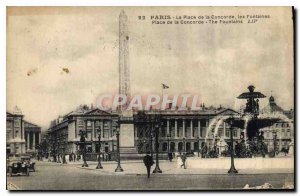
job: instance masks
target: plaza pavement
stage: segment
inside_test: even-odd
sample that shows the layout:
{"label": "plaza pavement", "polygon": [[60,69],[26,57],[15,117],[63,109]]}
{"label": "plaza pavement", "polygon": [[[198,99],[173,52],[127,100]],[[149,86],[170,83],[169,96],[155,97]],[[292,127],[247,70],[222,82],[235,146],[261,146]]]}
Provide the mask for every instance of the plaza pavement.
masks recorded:
{"label": "plaza pavement", "polygon": [[[117,167],[117,162],[112,161],[108,162],[101,162],[103,169],[96,169],[98,162],[87,162],[90,167],[81,167],[83,161],[77,162],[68,162],[68,164],[76,166],[76,168],[81,169],[91,170],[109,175],[141,175],[146,173],[146,168],[143,162],[139,160],[140,161],[121,161],[121,167],[125,170],[122,172],[115,172],[115,168]],[[168,175],[166,174],[175,175],[204,175],[209,174],[214,175],[227,174],[228,169],[215,169],[187,168],[186,169],[177,167],[177,160],[171,162],[164,160],[159,160],[159,166],[162,171],[161,175]],[[280,173],[293,174],[293,169],[242,169],[236,168],[239,175],[252,174],[273,174]],[[154,164],[151,169],[152,172],[156,165]],[[58,163],[51,163],[54,164],[60,164]]]}
{"label": "plaza pavement", "polygon": [[160,167],[164,173],[158,174],[151,174],[150,178],[146,178],[146,170],[142,161],[122,161],[121,165],[125,172],[113,172],[117,166],[117,162],[101,162],[104,168],[96,170],[97,162],[88,162],[89,168],[81,168],[82,162],[64,164],[45,161],[36,161],[36,172],[31,172],[29,176],[20,175],[11,177],[7,175],[7,189],[10,190],[180,190],[199,190],[207,189],[211,190],[224,189],[242,189],[247,185],[250,187],[260,186],[266,183],[270,184],[275,188],[280,189],[287,184],[294,184],[294,174],[289,171],[254,170],[250,171],[240,170],[238,175],[228,175],[226,170],[222,170],[186,169],[177,168],[177,162],[160,161]]}

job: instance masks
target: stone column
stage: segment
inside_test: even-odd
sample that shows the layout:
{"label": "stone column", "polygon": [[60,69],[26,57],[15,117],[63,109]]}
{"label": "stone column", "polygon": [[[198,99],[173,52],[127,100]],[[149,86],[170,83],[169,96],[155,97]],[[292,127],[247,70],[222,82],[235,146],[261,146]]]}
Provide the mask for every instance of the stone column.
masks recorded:
{"label": "stone column", "polygon": [[27,150],[30,149],[30,132],[27,132]]}
{"label": "stone column", "polygon": [[[26,145],[25,141],[24,128],[23,120],[21,118],[21,144],[20,145],[21,153],[25,153],[26,151],[25,145]],[[24,140],[24,144],[23,142]]]}
{"label": "stone column", "polygon": [[102,120],[101,123],[101,128],[102,134],[102,138],[104,138],[104,120]]}
{"label": "stone column", "polygon": [[137,138],[137,134],[138,128],[137,130],[137,125],[135,125],[134,128],[134,137]]}
{"label": "stone column", "polygon": [[206,130],[205,128],[206,132],[205,130],[205,137],[206,135],[208,130],[209,124],[209,119],[206,119]]}
{"label": "stone column", "polygon": [[36,143],[35,145],[36,141],[36,135],[34,131],[33,133],[33,146],[32,144],[33,148],[31,149],[35,150],[35,147]]}
{"label": "stone column", "polygon": [[190,124],[191,138],[194,138],[193,133],[193,120],[191,118]]}
{"label": "stone column", "polygon": [[77,133],[78,135],[77,130],[77,118],[75,121],[75,140],[77,137]]}
{"label": "stone column", "polygon": [[167,119],[167,137],[170,133],[170,128],[169,123],[169,119]]}
{"label": "stone column", "polygon": [[39,132],[38,136],[39,134],[39,144],[41,144],[41,132]]}
{"label": "stone column", "polygon": [[96,131],[99,131],[95,129],[96,125],[96,121],[94,119],[93,121],[93,125],[94,139],[96,141],[98,141],[98,132]]}
{"label": "stone column", "polygon": [[226,122],[223,122],[223,136],[225,139],[226,135]]}
{"label": "stone column", "polygon": [[91,141],[93,141],[92,144],[92,152],[96,152],[96,144],[98,141],[96,134],[97,135],[96,131],[97,133],[97,130],[95,128],[95,120],[93,120],[92,123],[92,128]]}
{"label": "stone column", "polygon": [[109,122],[109,127],[107,135],[108,140],[111,136],[112,125],[112,121],[111,120],[107,121]]}
{"label": "stone column", "polygon": [[[278,132],[280,136],[279,139],[279,152],[282,148],[282,136],[284,132],[283,133],[284,130],[280,129],[282,130]],[[283,138],[286,138],[284,134]],[[285,132],[286,132],[287,131],[285,131]]]}
{"label": "stone column", "polygon": [[92,128],[91,137],[91,141],[93,141],[95,137],[95,121],[93,120],[91,124],[92,124]]}
{"label": "stone column", "polygon": [[185,138],[186,137],[185,132],[185,119],[183,119],[183,129],[182,127],[183,133],[183,138]]}
{"label": "stone column", "polygon": [[83,121],[85,122],[85,129],[86,137],[86,141],[88,139],[87,126],[87,120]]}
{"label": "stone column", "polygon": [[178,136],[178,130],[177,123],[177,119],[175,119],[175,138],[179,137]]}
{"label": "stone column", "polygon": [[198,122],[198,137],[201,138],[202,137],[201,132],[201,123],[199,119]]}
{"label": "stone column", "polygon": [[24,133],[23,130],[24,132],[23,125],[23,120],[21,120],[21,140],[25,139]]}

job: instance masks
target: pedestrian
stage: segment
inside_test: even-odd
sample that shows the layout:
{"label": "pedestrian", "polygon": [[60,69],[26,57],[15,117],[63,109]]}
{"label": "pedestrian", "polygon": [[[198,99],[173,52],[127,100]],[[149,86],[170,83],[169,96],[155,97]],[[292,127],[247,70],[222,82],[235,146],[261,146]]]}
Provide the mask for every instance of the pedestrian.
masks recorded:
{"label": "pedestrian", "polygon": [[148,179],[150,177],[150,173],[151,167],[154,163],[152,156],[150,156],[150,152],[148,151],[146,154],[146,156],[144,156],[143,161],[146,167],[147,171],[147,175]]}
{"label": "pedestrian", "polygon": [[183,153],[181,156],[182,162],[181,169],[183,165],[184,169],[186,169],[186,153]]}
{"label": "pedestrian", "polygon": [[171,163],[173,158],[172,152],[169,152],[168,154],[168,158]]}
{"label": "pedestrian", "polygon": [[73,151],[70,155],[69,153],[69,162],[72,162],[72,155]]}
{"label": "pedestrian", "polygon": [[62,154],[62,162],[63,164],[67,164],[66,157],[66,155],[64,154]]}
{"label": "pedestrian", "polygon": [[73,153],[73,162],[77,161],[76,160],[76,155],[77,154]]}

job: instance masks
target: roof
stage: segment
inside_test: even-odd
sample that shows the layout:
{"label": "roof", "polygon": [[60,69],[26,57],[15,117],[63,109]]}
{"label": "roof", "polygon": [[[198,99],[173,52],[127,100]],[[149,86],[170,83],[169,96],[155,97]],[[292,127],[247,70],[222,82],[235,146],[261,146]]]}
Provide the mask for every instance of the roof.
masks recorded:
{"label": "roof", "polygon": [[6,112],[6,116],[20,116],[21,117],[25,115],[20,114],[16,114],[11,112]]}
{"label": "roof", "polygon": [[23,120],[24,124],[24,127],[35,127],[39,128],[41,127],[33,123],[29,122],[25,120]]}

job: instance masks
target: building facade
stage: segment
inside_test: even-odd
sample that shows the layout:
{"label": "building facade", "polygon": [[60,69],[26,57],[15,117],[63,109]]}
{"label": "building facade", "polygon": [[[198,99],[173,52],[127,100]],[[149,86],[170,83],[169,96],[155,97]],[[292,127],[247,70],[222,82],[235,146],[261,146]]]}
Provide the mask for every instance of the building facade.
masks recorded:
{"label": "building facade", "polygon": [[101,139],[103,148],[106,152],[113,151],[116,139],[114,131],[116,127],[113,122],[117,122],[118,115],[99,110],[100,109],[91,109],[86,106],[81,106],[72,112],[51,122],[50,128],[48,130],[48,134],[50,141],[50,145],[51,151],[60,154],[68,154],[72,152],[76,153],[79,148],[77,144],[80,140],[80,131],[86,131],[87,133],[86,142],[87,140],[87,152],[97,152],[99,149],[98,140],[99,132],[101,135]]}
{"label": "building facade", "polygon": [[294,111],[293,109],[289,110],[284,110],[279,106],[276,104],[274,96],[270,96],[268,106],[263,109],[263,112],[266,112],[271,114],[275,117],[281,118],[279,119],[281,120],[277,122],[271,126],[263,129],[262,130],[264,133],[265,142],[268,146],[268,150],[273,150],[274,148],[274,142],[275,140],[275,145],[277,150],[281,151],[283,149],[281,148],[289,149],[289,145],[294,141]]}
{"label": "building facade", "polygon": [[6,112],[6,149],[7,155],[9,155],[31,153],[35,152],[35,149],[37,145],[38,145],[40,141],[41,127],[38,126],[34,124],[24,120],[24,116],[21,111],[17,108],[15,108],[15,111],[10,113],[11,112]]}
{"label": "building facade", "polygon": [[[168,110],[160,111],[156,110],[144,111],[133,111],[134,137],[134,145],[139,153],[144,153],[148,151],[154,150],[154,139],[153,124],[144,121],[140,124],[139,118],[147,118],[159,114],[162,125],[159,134],[159,152],[180,152],[184,151],[189,152],[197,152],[205,145],[210,149],[215,148],[220,154],[230,142],[230,130],[228,125],[223,119],[229,116],[241,114],[233,110],[224,108],[206,108],[202,107],[199,111],[183,110]],[[52,142],[51,149],[55,149],[56,153],[63,153],[68,154],[72,152],[77,152],[78,148],[77,144],[80,140],[80,131],[87,131],[87,152],[99,152],[98,135],[100,130],[101,136],[101,151],[108,152],[116,150],[116,136],[115,132],[119,117],[117,113],[102,111],[98,109],[90,108],[87,105],[79,107],[74,111],[51,122],[48,132],[49,137]],[[274,131],[277,135],[276,144],[280,150],[284,147],[288,148],[288,146],[294,137],[293,126],[293,111],[274,110],[274,98],[271,97],[268,107],[272,109],[271,113],[276,112],[286,116],[272,126],[262,129],[268,149],[271,150],[274,143]],[[233,128],[233,139],[240,142],[245,134],[243,129]],[[266,108],[264,108],[263,112],[266,112]]]}
{"label": "building facade", "polygon": [[[230,109],[210,109],[206,108],[199,111],[170,111],[172,110],[158,111],[154,110],[148,111],[134,111],[133,116],[135,147],[139,153],[144,153],[151,150],[151,143],[154,150],[154,141],[153,124],[149,123],[139,123],[137,119],[141,116],[153,116],[159,112],[162,124],[159,134],[159,148],[160,152],[166,152],[169,150],[173,152],[190,151],[197,151],[206,143],[209,148],[213,148],[220,140],[229,141],[230,137],[230,131],[225,122],[220,123],[217,125],[210,126],[214,118],[231,115],[237,115],[238,113]],[[101,150],[107,152],[116,150],[116,136],[115,132],[119,115],[116,113],[108,112],[97,109],[92,109],[85,106],[81,106],[74,111],[51,122],[50,128],[48,130],[48,134],[51,141],[51,150],[61,154],[63,153],[68,154],[72,152],[76,152],[79,148],[77,144],[80,140],[80,131],[87,131],[87,152],[98,152],[99,148],[98,139],[99,130],[101,130]],[[241,130],[234,128],[233,135],[236,140],[240,139],[240,134]]]}

